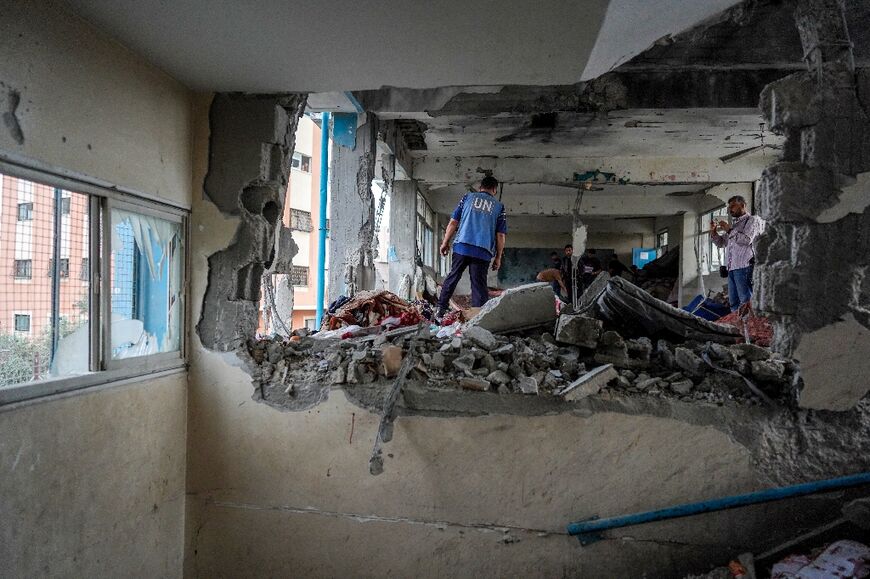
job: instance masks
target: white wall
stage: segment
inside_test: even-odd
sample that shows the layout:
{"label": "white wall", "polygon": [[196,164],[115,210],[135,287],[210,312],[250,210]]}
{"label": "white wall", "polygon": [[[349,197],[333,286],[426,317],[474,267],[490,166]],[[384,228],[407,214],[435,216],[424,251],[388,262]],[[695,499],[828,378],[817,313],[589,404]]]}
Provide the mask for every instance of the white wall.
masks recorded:
{"label": "white wall", "polygon": [[[184,503],[186,404],[186,373],[182,371],[160,378],[145,378],[126,385],[111,385],[0,408],[0,557],[5,577],[179,577],[181,573]],[[10,91],[17,91],[22,99],[16,113],[25,141],[19,144],[5,124],[0,127],[0,150],[185,205],[191,202],[190,94],[184,87],[67,11],[61,3],[7,0],[0,11],[0,102],[6,103]]]}

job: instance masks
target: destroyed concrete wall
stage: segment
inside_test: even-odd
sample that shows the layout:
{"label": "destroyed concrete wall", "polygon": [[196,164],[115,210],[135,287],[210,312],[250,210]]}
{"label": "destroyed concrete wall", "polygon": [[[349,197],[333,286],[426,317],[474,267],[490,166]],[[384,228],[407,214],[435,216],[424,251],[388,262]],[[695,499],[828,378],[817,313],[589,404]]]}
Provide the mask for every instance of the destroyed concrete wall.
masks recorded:
{"label": "destroyed concrete wall", "polygon": [[[870,76],[865,70],[856,70],[841,0],[800,0],[794,14],[809,69],[770,84],[762,93],[761,107],[772,128],[787,137],[782,160],[764,171],[758,202],[759,214],[769,222],[766,234],[759,240],[755,304],[774,321],[776,350],[799,358],[804,382],[801,404],[811,408],[841,410],[852,407],[870,388],[866,378],[870,369],[870,315],[870,285],[866,274],[870,263],[870,212],[865,201],[843,195],[843,188],[855,182],[855,177],[870,170],[870,110],[866,101],[870,88]],[[838,219],[820,219],[830,209],[837,208]]]}
{"label": "destroyed concrete wall", "polygon": [[373,289],[376,284],[373,251],[375,220],[375,204],[371,186],[375,173],[377,149],[378,119],[374,114],[366,113],[359,117],[353,149],[334,141],[332,145],[330,183],[330,228],[328,301],[332,301],[341,295],[351,296],[359,290]]}
{"label": "destroyed concrete wall", "polygon": [[265,272],[289,274],[293,256],[297,251],[289,232],[280,224],[295,136],[296,123],[305,106],[305,95],[258,95],[221,94],[214,97],[209,114],[210,130],[208,169],[203,188],[205,195],[224,215],[241,217],[233,242],[227,247],[209,256],[209,281],[197,330],[204,346],[221,351],[233,351],[256,331],[262,278]]}

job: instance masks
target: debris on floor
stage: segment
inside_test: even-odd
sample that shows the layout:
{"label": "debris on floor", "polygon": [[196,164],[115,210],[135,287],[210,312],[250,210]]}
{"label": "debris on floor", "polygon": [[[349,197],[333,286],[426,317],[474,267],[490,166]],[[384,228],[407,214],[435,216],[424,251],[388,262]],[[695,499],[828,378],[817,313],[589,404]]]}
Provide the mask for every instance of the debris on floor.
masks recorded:
{"label": "debris on floor", "polygon": [[[449,327],[423,323],[423,335],[415,331],[424,315],[418,306],[386,292],[365,292],[339,306],[330,319],[346,325],[303,337],[250,340],[246,354],[256,367],[255,382],[263,396],[292,399],[313,384],[351,388],[393,378],[401,367],[413,335],[417,359],[407,379],[432,389],[557,397],[569,402],[596,395],[651,396],[689,401],[758,404],[764,399],[783,399],[791,395],[796,369],[794,362],[755,344],[739,344],[739,331],[709,322],[660,302],[619,277],[599,284],[600,292],[583,313],[558,313],[552,291],[546,284],[533,284],[510,289],[486,304],[469,322],[463,324],[458,317]],[[362,327],[376,331],[372,334],[356,333]],[[384,321],[398,319],[397,327],[387,326]],[[633,318],[646,315],[649,319],[640,322]],[[644,329],[653,330],[647,335],[637,335]],[[299,386],[288,389],[290,381]]]}

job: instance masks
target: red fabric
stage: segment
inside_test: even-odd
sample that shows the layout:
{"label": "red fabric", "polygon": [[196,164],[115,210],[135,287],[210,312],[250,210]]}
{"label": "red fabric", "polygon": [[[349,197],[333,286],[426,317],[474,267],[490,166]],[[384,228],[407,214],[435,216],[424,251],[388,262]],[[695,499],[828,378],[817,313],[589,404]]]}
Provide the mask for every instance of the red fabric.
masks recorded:
{"label": "red fabric", "polygon": [[404,326],[415,325],[419,323],[423,319],[421,314],[417,310],[412,310],[403,312],[400,317],[400,326]]}
{"label": "red fabric", "polygon": [[[771,345],[773,337],[773,329],[769,320],[756,314],[751,314],[747,321],[750,339],[754,343],[760,346],[768,347]],[[733,326],[739,329],[742,334],[744,321],[740,317],[738,312],[733,312],[717,320],[717,323]]]}

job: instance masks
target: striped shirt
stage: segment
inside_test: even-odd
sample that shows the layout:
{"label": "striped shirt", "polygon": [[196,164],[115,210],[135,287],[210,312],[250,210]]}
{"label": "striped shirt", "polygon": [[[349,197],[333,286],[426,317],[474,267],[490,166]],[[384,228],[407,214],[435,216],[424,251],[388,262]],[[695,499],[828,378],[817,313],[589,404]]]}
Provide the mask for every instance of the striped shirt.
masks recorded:
{"label": "striped shirt", "polygon": [[715,232],[711,233],[711,239],[718,248],[726,247],[726,263],[729,271],[750,267],[750,260],[755,257],[754,244],[756,239],[764,231],[765,223],[761,218],[746,213],[733,221],[731,229],[723,236]]}

